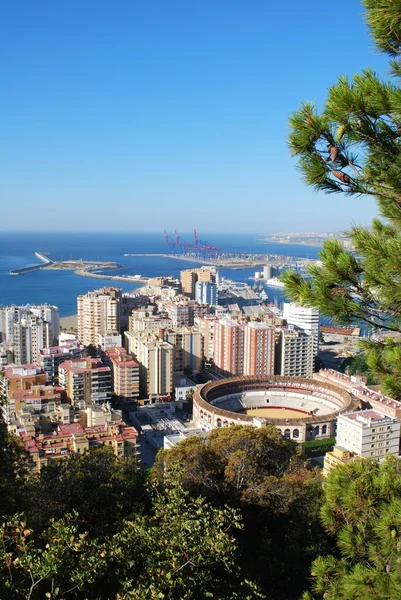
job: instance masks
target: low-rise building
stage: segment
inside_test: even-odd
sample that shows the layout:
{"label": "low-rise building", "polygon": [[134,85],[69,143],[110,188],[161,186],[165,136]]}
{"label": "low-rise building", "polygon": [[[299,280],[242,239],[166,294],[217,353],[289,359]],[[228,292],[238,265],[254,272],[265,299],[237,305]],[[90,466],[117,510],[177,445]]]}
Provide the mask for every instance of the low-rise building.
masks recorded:
{"label": "low-rise building", "polygon": [[[18,390],[13,392],[2,406],[3,417],[9,431],[14,433],[18,427],[24,427],[26,423],[31,423],[33,427],[39,427],[41,422],[44,428],[51,429],[51,423],[60,421],[65,422],[63,409],[59,409],[65,402],[65,392],[62,388],[48,385],[33,385],[30,389]],[[68,409],[68,418],[70,413]]]}
{"label": "low-rise building", "polygon": [[367,409],[340,414],[337,419],[336,445],[332,452],[326,453],[324,461],[324,473],[326,477],[332,468],[359,458],[380,460],[388,456],[399,456],[400,440],[400,422],[396,419],[387,416],[372,409]]}
{"label": "low-rise building", "polygon": [[327,452],[325,455],[324,460],[323,475],[326,477],[333,468],[339,466],[349,463],[357,458],[355,454],[344,448],[340,446],[336,445],[331,452]]}
{"label": "low-rise building", "polygon": [[11,364],[4,368],[0,375],[0,395],[7,399],[9,399],[16,391],[25,390],[29,390],[32,386],[39,385],[46,385],[47,381],[47,377],[46,374],[40,366],[28,364],[22,365],[15,365]]}
{"label": "low-rise building", "polygon": [[366,384],[366,379],[358,375],[348,375],[337,371],[333,369],[321,369],[314,377],[323,381],[329,381],[344,388],[358,398],[362,409],[372,408],[385,415],[401,421],[401,402],[385,395],[382,391],[369,388]]}
{"label": "low-rise building", "polygon": [[83,427],[79,422],[66,425],[60,424],[54,432],[49,434],[29,435],[22,431],[20,435],[31,458],[32,468],[35,472],[40,472],[43,467],[48,465],[49,461],[59,459],[64,460],[73,454],[81,454],[99,446],[106,446],[112,449],[115,455],[119,457],[138,455],[138,445],[137,441],[138,433],[134,427],[128,427],[123,422],[116,423],[113,422],[89,427]]}
{"label": "low-rise building", "polygon": [[121,347],[122,343],[122,339],[121,334],[117,331],[106,331],[98,334],[98,342],[97,346],[104,352],[117,347]]}
{"label": "low-rise building", "polygon": [[358,411],[340,414],[337,420],[337,444],[342,447],[356,454],[365,458],[374,458],[379,459],[388,455],[399,456],[400,434],[400,422],[395,419],[384,415],[375,410],[371,409],[370,410]]}

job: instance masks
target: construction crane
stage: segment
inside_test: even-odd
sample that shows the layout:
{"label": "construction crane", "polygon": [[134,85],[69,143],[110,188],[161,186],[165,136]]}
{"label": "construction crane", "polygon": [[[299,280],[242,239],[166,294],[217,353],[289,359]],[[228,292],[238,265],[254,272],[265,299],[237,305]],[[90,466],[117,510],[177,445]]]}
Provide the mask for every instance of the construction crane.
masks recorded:
{"label": "construction crane", "polygon": [[175,253],[191,254],[192,255],[204,259],[215,259],[220,249],[212,245],[206,240],[202,240],[197,237],[196,229],[194,229],[194,240],[192,244],[182,238],[175,229],[174,233],[174,238],[167,234],[166,230],[164,230],[164,240],[170,252]]}

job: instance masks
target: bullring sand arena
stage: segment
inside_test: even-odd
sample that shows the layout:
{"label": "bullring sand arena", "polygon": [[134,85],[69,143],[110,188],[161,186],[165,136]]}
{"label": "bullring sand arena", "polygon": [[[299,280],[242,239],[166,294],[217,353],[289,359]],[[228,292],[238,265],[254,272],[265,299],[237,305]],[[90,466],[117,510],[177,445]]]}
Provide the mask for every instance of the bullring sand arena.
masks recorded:
{"label": "bullring sand arena", "polygon": [[279,429],[285,438],[300,442],[310,439],[330,437],[335,435],[335,426],[337,415],[346,410],[354,410],[358,403],[347,391],[333,384],[310,379],[275,376],[270,378],[246,377],[232,377],[208,383],[196,390],[194,396],[194,418],[198,426],[208,430],[218,427],[226,427],[233,424],[252,425],[258,427],[273,425]]}

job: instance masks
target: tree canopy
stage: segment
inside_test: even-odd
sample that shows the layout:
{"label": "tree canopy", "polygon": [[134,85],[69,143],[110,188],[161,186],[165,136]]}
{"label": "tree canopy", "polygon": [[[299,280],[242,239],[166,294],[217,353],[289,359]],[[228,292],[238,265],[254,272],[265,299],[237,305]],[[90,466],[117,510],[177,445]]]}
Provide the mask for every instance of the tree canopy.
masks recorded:
{"label": "tree canopy", "polygon": [[163,489],[166,477],[178,470],[181,483],[192,497],[203,496],[216,506],[229,506],[241,511],[245,528],[238,533],[240,562],[251,579],[258,581],[269,599],[280,600],[297,599],[305,587],[305,582],[312,558],[330,548],[324,535],[318,517],[322,496],[322,481],[320,471],[311,467],[303,455],[300,447],[295,442],[285,440],[275,427],[257,428],[237,425],[212,431],[206,439],[195,437],[188,438],[171,450],[159,452],[152,474],[153,480]]}
{"label": "tree canopy", "polygon": [[283,276],[289,298],[303,305],[319,307],[322,313],[341,325],[362,324],[374,330],[383,330],[388,334],[367,340],[363,344],[369,366],[388,392],[401,397],[401,109],[401,90],[399,85],[401,74],[401,4],[392,0],[362,0],[366,10],[366,20],[378,51],[388,56],[391,79],[383,80],[368,67],[350,79],[343,75],[329,90],[326,102],[320,112],[313,103],[306,102],[290,117],[289,145],[307,184],[316,190],[330,194],[343,193],[352,196],[374,195],[381,217],[374,220],[370,228],[354,225],[348,234],[356,252],[348,251],[341,242],[333,239],[326,242],[320,254],[322,264],[309,267],[312,282],[293,272],[287,272]]}
{"label": "tree canopy", "polygon": [[360,460],[333,470],[329,475],[325,484],[325,498],[321,511],[321,518],[326,531],[335,537],[338,552],[317,558],[312,565],[312,593],[306,592],[303,596],[303,600],[371,600],[375,598],[379,600],[395,600],[401,597],[401,465],[399,460],[390,458],[381,463]]}

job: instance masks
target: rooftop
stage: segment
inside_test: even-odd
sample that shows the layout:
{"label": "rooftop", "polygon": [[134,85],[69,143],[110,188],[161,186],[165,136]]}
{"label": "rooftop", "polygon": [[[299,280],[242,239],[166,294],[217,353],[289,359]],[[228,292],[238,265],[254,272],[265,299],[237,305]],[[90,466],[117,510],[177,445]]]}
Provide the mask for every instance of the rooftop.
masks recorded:
{"label": "rooftop", "polygon": [[395,421],[392,418],[380,413],[372,408],[368,410],[351,412],[349,413],[344,413],[342,416],[353,421],[357,421],[366,424],[383,422],[388,423],[392,423]]}

